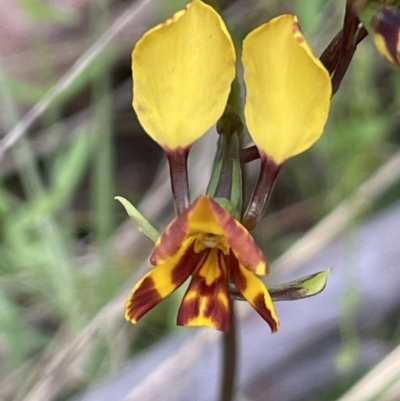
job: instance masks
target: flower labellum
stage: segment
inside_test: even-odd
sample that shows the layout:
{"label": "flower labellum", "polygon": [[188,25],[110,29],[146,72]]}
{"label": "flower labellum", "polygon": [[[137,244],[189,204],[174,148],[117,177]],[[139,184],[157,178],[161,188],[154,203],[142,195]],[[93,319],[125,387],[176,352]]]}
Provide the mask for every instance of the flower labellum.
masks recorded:
{"label": "flower labellum", "polygon": [[269,324],[273,333],[279,329],[279,322],[269,292],[257,275],[267,273],[268,267],[262,252],[246,229],[223,208],[209,196],[200,196],[188,210],[171,222],[157,242],[150,258],[150,264],[155,267],[136,284],[126,304],[126,319],[135,323],[147,312],[186,281],[192,275],[192,279],[179,310],[177,321],[179,325],[195,326],[204,325],[225,331],[231,327],[231,301],[229,295],[229,283],[231,279],[241,294]]}

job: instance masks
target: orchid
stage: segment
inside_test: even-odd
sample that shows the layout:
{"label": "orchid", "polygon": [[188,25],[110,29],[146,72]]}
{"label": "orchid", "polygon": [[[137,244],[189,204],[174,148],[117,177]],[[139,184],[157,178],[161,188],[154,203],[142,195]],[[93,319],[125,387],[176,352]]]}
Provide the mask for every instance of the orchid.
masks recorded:
{"label": "orchid", "polygon": [[[262,252],[249,232],[263,216],[277,175],[286,160],[310,148],[321,136],[328,115],[332,91],[329,73],[307,44],[294,15],[281,15],[255,29],[243,41],[242,58],[246,96],[244,110],[245,122],[261,161],[260,177],[246,211],[242,214],[242,190],[240,136],[244,127],[238,114],[227,105],[232,83],[235,78],[236,55],[232,39],[222,18],[213,8],[199,0],[194,0],[162,24],[149,30],[137,43],[132,54],[133,90],[133,107],[141,124],[149,136],[165,150],[170,166],[172,191],[178,216],[170,223],[157,241],[150,257],[151,270],[134,286],[126,305],[126,319],[134,323],[192,276],[178,313],[177,324],[192,326],[206,325],[224,331],[230,329],[232,309],[232,288],[248,301],[269,325],[273,333],[279,329],[279,321],[270,293],[258,275],[268,274],[268,265]],[[186,162],[191,145],[217,123],[219,146],[207,194],[190,201]],[[327,276],[323,274],[323,285],[302,295],[308,296],[322,291]],[[125,199],[120,199],[128,211],[133,207]]]}
{"label": "orchid", "polygon": [[177,320],[178,324],[191,326],[206,325],[222,330],[229,330],[231,317],[231,306],[229,296],[229,278],[231,278],[238,289],[244,297],[268,323],[273,331],[278,330],[279,324],[271,298],[265,286],[255,274],[266,274],[268,268],[263,254],[248,231],[223,208],[209,196],[200,196],[189,209],[171,223],[156,243],[150,258],[150,264],[156,266],[136,284],[127,303],[126,318],[134,323],[144,314],[183,283],[192,274],[192,280],[181,305]]}

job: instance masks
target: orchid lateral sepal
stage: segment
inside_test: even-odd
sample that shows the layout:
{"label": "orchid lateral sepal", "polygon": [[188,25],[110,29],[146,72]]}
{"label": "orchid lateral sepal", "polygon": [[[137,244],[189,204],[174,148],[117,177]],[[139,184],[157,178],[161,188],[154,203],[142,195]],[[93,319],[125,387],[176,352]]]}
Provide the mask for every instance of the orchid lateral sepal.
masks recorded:
{"label": "orchid lateral sepal", "polygon": [[[274,302],[281,301],[292,301],[307,298],[321,293],[326,287],[328,277],[331,272],[331,269],[327,269],[298,279],[293,281],[283,283],[276,285],[269,285],[268,290]],[[230,294],[232,299],[241,301],[245,301],[243,295],[239,292],[234,283],[230,283]]]}
{"label": "orchid lateral sepal", "polygon": [[187,161],[190,147],[173,150],[174,151],[166,151],[170,171],[171,187],[174,199],[176,214],[179,215],[183,213],[190,205],[190,196],[187,166]]}
{"label": "orchid lateral sepal", "polygon": [[266,210],[273,188],[275,182],[282,165],[276,163],[266,155],[261,153],[260,156],[261,161],[260,174],[256,186],[246,210],[243,215],[241,222],[249,231],[253,229],[262,218]]}
{"label": "orchid lateral sepal", "polygon": [[212,174],[206,193],[212,197],[232,214],[235,218],[239,218],[242,206],[242,175],[239,154],[239,136],[243,130],[243,124],[238,115],[234,112],[232,108],[228,105],[223,115],[217,123],[217,131],[219,134],[217,155],[214,162]]}

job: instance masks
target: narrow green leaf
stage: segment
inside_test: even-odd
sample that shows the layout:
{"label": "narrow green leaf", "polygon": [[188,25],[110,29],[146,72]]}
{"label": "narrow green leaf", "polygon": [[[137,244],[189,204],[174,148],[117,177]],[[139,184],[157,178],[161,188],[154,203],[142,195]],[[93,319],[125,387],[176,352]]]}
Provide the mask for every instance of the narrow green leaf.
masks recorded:
{"label": "narrow green leaf", "polygon": [[10,354],[11,357],[15,366],[16,367],[20,366],[26,359],[29,354],[39,343],[40,339],[36,332],[27,326],[24,321],[24,317],[13,302],[0,290],[0,326],[2,329],[2,336],[5,340],[5,352]]}
{"label": "narrow green leaf", "polygon": [[10,73],[6,72],[2,72],[4,75],[4,79],[7,80],[7,84],[9,87],[7,88],[2,85],[0,87],[0,94],[4,94],[7,95],[7,91],[11,91],[13,99],[22,101],[30,103],[35,103],[39,101],[47,91],[51,88],[52,82],[45,83],[36,81],[32,82],[21,80],[23,79],[13,77]]}
{"label": "narrow green leaf", "polygon": [[88,127],[80,127],[74,135],[77,137],[67,146],[64,146],[60,152],[53,167],[52,188],[45,196],[49,198],[48,203],[52,213],[64,207],[68,203],[80,184],[87,169],[91,151],[93,146],[94,138],[88,135]]}
{"label": "narrow green leaf", "polygon": [[124,207],[128,215],[135,221],[138,226],[139,231],[143,233],[146,237],[150,239],[151,241],[156,242],[160,235],[159,233],[148,221],[129,201],[122,197],[116,196],[114,199],[118,200]]}

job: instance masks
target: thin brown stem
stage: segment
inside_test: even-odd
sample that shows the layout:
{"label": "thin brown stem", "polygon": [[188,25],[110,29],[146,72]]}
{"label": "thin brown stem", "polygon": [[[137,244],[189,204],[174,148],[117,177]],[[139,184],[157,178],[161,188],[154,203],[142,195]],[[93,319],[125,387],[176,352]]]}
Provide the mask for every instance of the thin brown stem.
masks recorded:
{"label": "thin brown stem", "polygon": [[177,215],[181,214],[189,207],[190,203],[190,196],[188,179],[187,166],[187,160],[190,148],[184,148],[166,152],[170,170],[171,186],[175,204],[175,207]]}
{"label": "thin brown stem", "polygon": [[347,70],[354,54],[357,46],[368,34],[364,27],[363,28],[353,6],[351,1],[347,1],[343,28],[335,37],[322,54],[320,59],[331,75],[332,77],[332,95],[337,92]]}
{"label": "thin brown stem", "polygon": [[260,220],[265,212],[273,187],[280,169],[282,165],[278,165],[271,159],[265,155],[261,155],[261,165],[259,178],[248,206],[242,218],[242,223],[248,230],[252,230]]}
{"label": "thin brown stem", "polygon": [[366,30],[360,25],[360,21],[349,1],[347,1],[344,22],[339,59],[332,80],[332,87],[333,93],[336,93],[355,52],[357,45],[357,40],[360,30]]}
{"label": "thin brown stem", "polygon": [[234,312],[233,310],[232,317],[231,329],[223,334],[223,375],[221,385],[221,390],[220,401],[232,401],[234,398],[234,389],[236,373],[237,357],[237,351],[236,324],[235,319]]}
{"label": "thin brown stem", "polygon": [[258,149],[255,145],[254,145],[247,148],[241,149],[239,154],[240,162],[241,164],[245,164],[257,159],[261,158],[260,157]]}

